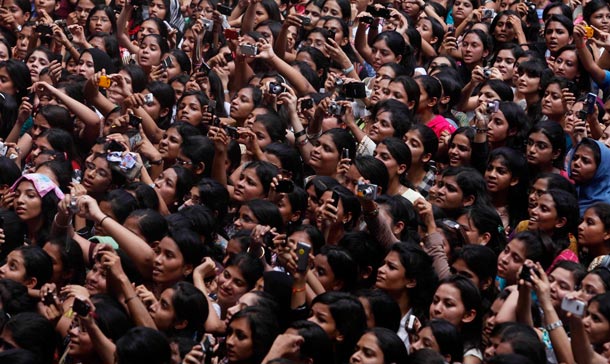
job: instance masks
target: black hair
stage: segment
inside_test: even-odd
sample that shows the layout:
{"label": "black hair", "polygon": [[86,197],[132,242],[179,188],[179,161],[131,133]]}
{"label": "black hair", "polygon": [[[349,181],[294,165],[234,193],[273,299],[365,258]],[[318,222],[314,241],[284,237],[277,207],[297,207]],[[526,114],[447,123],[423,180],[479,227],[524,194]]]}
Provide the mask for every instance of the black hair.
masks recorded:
{"label": "black hair", "polygon": [[138,203],[136,199],[133,195],[126,191],[122,189],[114,189],[102,197],[101,201],[105,201],[109,203],[112,211],[115,217],[115,219],[118,223],[123,224],[131,212],[135,211],[138,207]]}
{"label": "black hair", "polygon": [[210,178],[202,178],[197,186],[200,194],[200,202],[212,210],[216,216],[218,222],[224,222],[227,215],[228,209],[227,207],[230,199],[226,187],[214,179]]}
{"label": "black hair", "polygon": [[32,245],[24,245],[16,248],[14,251],[19,251],[23,258],[26,278],[36,278],[37,282],[34,288],[39,288],[50,280],[53,271],[52,268],[52,259],[41,247]]}
{"label": "black hair", "polygon": [[170,330],[176,335],[190,338],[195,342],[199,342],[205,333],[204,325],[209,313],[209,308],[207,300],[203,293],[192,284],[187,282],[178,282],[172,288],[174,292],[171,299],[175,314],[175,323],[186,321],[186,325],[183,328]]}
{"label": "black hair", "polygon": [[57,128],[62,129],[71,134],[73,131],[73,119],[70,115],[69,111],[65,108],[57,105],[48,104],[41,107],[38,112],[44,117],[52,128]]}
{"label": "black hair", "polygon": [[201,262],[204,256],[204,246],[199,239],[195,232],[187,229],[170,229],[168,235],[173,240],[183,256],[184,264],[190,264],[194,267],[198,266]]}
{"label": "black hair", "polygon": [[146,327],[139,326],[132,328],[125,333],[120,339],[116,341],[116,355],[117,363],[124,364],[138,364],[144,362],[151,364],[170,364],[172,353],[168,340],[163,334],[156,330]]}
{"label": "black hair", "polygon": [[[388,112],[391,114],[390,121],[394,130],[393,137],[402,137],[410,128],[413,123],[411,111],[407,105],[395,99],[388,99],[377,102],[371,112],[374,117],[383,112]],[[413,97],[413,95],[409,93],[409,98]]]}
{"label": "black hair", "polygon": [[320,326],[310,321],[300,320],[291,323],[289,327],[296,330],[303,340],[299,348],[299,358],[303,359],[312,358],[312,364],[321,364],[326,363],[333,354],[333,350],[332,343],[329,337]]}
{"label": "black hair", "polygon": [[443,319],[432,319],[425,325],[430,328],[439,347],[440,352],[443,356],[451,358],[448,361],[449,363],[460,362],[464,352],[464,348],[461,336],[458,329],[449,322]]}
{"label": "black hair", "polygon": [[160,129],[167,129],[171,123],[172,115],[172,109],[176,103],[175,92],[173,88],[167,83],[159,81],[152,81],[146,85],[146,89],[153,94],[154,98],[158,101],[160,105],[160,109],[168,109],[167,115],[163,116],[159,115],[158,120],[155,120],[158,125]]}
{"label": "black hair", "polygon": [[214,147],[212,141],[207,136],[199,135],[194,135],[186,138],[180,147],[183,154],[190,159],[194,170],[197,169],[199,164],[203,162],[204,169],[201,176],[210,177],[212,168],[212,164],[214,156]]}
{"label": "black hair", "polygon": [[142,182],[132,182],[124,187],[125,190],[133,193],[138,203],[138,209],[146,209],[159,210],[159,198],[154,189],[154,188],[149,185]]}
{"label": "black hair", "polygon": [[487,169],[488,171],[492,164],[497,159],[509,172],[512,179],[518,179],[517,184],[509,187],[507,192],[510,197],[508,201],[509,226],[514,228],[523,220],[527,218],[528,195],[527,194],[528,185],[527,168],[527,162],[523,154],[516,150],[508,147],[502,147],[492,150],[488,158]]}
{"label": "black hair", "polygon": [[358,277],[358,265],[346,248],[340,246],[328,245],[324,245],[320,250],[318,254],[325,256],[332,271],[335,277],[335,281],[342,281],[341,290],[349,292],[355,287]]}
{"label": "black hair", "polygon": [[16,90],[16,94],[14,96],[18,104],[20,104],[23,97],[27,96],[29,93],[28,89],[31,87],[32,83],[31,74],[30,76],[29,70],[25,62],[19,61],[15,59],[11,59],[4,61],[0,62],[0,68],[6,68],[6,73],[10,76],[14,86]]}
{"label": "black hair", "polygon": [[366,331],[365,334],[369,333],[375,336],[377,343],[383,354],[383,359],[385,363],[398,363],[408,356],[408,353],[402,339],[393,331],[386,328],[376,327]]}
{"label": "black hair", "polygon": [[250,359],[252,363],[260,363],[264,358],[271,347],[275,339],[280,333],[278,321],[273,312],[258,306],[250,306],[241,310],[231,317],[227,330],[227,338],[233,334],[231,323],[242,318],[246,320],[250,329],[251,333],[252,349],[253,353]]}
{"label": "black hair", "polygon": [[283,221],[277,205],[267,200],[259,199],[253,199],[253,200],[246,201],[244,205],[248,207],[252,212],[258,221],[258,224],[263,225],[267,225],[277,229],[279,231],[283,231]]}
{"label": "black hair", "polygon": [[272,179],[277,176],[279,171],[277,167],[269,162],[263,161],[254,161],[246,164],[243,168],[242,172],[248,169],[254,169],[256,174],[260,181],[264,191],[265,197],[269,192],[270,187]]}
{"label": "black hair", "polygon": [[240,253],[230,258],[224,267],[234,266],[238,268],[242,274],[246,282],[248,290],[251,290],[255,285],[258,280],[262,276],[264,268],[260,260],[253,256],[249,254],[244,253]]}
{"label": "black hair", "polygon": [[53,326],[49,321],[39,314],[32,312],[22,312],[10,318],[6,323],[2,331],[9,332],[12,339],[18,346],[32,352],[36,357],[38,363],[49,364],[53,363],[53,356],[55,349],[56,338]]}
{"label": "black hair", "polygon": [[387,191],[389,180],[389,176],[387,168],[381,160],[369,155],[370,156],[357,156],[352,162],[362,177],[381,188],[382,193],[387,193]]}
{"label": "black hair", "polygon": [[190,205],[177,212],[186,218],[190,224],[190,229],[198,234],[202,239],[204,243],[209,244],[213,243],[217,239],[216,230],[216,219],[212,210],[206,206],[200,205]]}
{"label": "black hair", "polygon": [[397,302],[387,293],[381,290],[375,289],[364,289],[353,292],[360,299],[366,299],[370,308],[370,313],[374,321],[374,327],[379,327],[386,328],[394,332],[397,332],[400,324],[401,316],[400,308]]}
{"label": "black hair", "polygon": [[56,237],[44,243],[43,247],[48,244],[56,247],[59,252],[59,255],[63,269],[61,274],[68,274],[69,278],[64,282],[53,282],[59,285],[61,283],[83,285],[85,281],[86,272],[85,271],[85,263],[83,257],[83,253],[79,244],[75,240],[70,237],[64,238],[65,237],[58,238]]}
{"label": "black hair", "polygon": [[293,182],[299,187],[303,187],[304,179],[303,163],[299,151],[292,146],[286,143],[279,143],[275,142],[266,146],[264,150],[265,153],[273,154],[275,156],[279,159],[282,165],[282,169],[290,171]]}

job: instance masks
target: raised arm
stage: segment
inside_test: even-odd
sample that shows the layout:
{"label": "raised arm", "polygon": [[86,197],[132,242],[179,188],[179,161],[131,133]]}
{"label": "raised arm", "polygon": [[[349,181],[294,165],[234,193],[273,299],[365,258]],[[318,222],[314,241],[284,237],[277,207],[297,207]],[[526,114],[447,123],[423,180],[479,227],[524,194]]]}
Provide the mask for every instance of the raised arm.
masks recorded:
{"label": "raised arm", "polygon": [[601,68],[598,65],[593,58],[593,56],[589,50],[586,46],[586,31],[582,23],[574,26],[573,36],[578,56],[580,61],[585,69],[590,75],[593,80],[598,84],[603,84],[606,79],[606,72]]}

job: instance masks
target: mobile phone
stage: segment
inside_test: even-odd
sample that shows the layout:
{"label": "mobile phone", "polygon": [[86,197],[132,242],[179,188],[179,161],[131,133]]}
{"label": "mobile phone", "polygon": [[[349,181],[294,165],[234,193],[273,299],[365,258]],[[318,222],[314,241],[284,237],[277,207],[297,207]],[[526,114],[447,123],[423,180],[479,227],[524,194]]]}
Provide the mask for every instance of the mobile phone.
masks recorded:
{"label": "mobile phone", "polygon": [[224,35],[227,40],[235,40],[239,38],[239,31],[236,31],[238,30],[228,28],[224,30]]}
{"label": "mobile phone", "polygon": [[163,20],[163,22],[167,30],[169,31],[173,30],[173,26],[168,22],[165,20]]}
{"label": "mobile phone", "polygon": [[104,75],[100,75],[98,86],[102,88],[109,88],[111,84],[111,80],[108,76]]}
{"label": "mobile phone", "polygon": [[73,307],[73,311],[80,316],[84,317],[88,315],[91,309],[91,306],[86,302],[78,298],[74,299]]}
{"label": "mobile phone", "polygon": [[[111,140],[108,144],[106,149],[109,151],[114,152],[121,152],[125,150],[125,149],[121,144],[114,140]],[[130,115],[130,120],[132,115]],[[131,124],[131,119],[130,122]]]}
{"label": "mobile phone", "polygon": [[304,110],[312,109],[314,105],[313,99],[309,98],[307,99],[305,99],[301,100],[301,108],[302,112]]}
{"label": "mobile phone", "polygon": [[0,216],[0,229],[4,229],[4,217]]}
{"label": "mobile phone", "polygon": [[362,16],[359,21],[365,24],[372,24],[374,18],[369,16]]}
{"label": "mobile phone", "polygon": [[161,65],[164,69],[167,69],[172,67],[173,63],[170,57],[167,57],[163,59]]}
{"label": "mobile phone", "polygon": [[309,254],[311,250],[311,245],[305,242],[299,241],[296,248],[297,260],[297,272],[303,272],[307,271],[309,264]]}
{"label": "mobile phone", "polygon": [[218,4],[217,6],[217,10],[222,14],[228,16],[230,16],[232,12],[233,9],[229,6],[222,4]]}
{"label": "mobile phone", "polygon": [[311,24],[311,18],[306,16],[299,16],[300,20],[301,18],[302,24],[303,26],[307,26]]}
{"label": "mobile phone", "polygon": [[292,193],[294,190],[294,182],[288,179],[284,179],[279,181],[276,186],[276,192],[281,193]]}
{"label": "mobile phone", "polygon": [[152,105],[154,101],[154,97],[152,93],[149,93],[144,95],[144,101],[146,105]]}
{"label": "mobile phone", "polygon": [[258,54],[258,50],[257,46],[249,44],[241,44],[240,47],[240,52],[242,55],[249,56],[255,56]]}
{"label": "mobile phone", "polygon": [[63,33],[65,34],[69,41],[73,41],[73,36],[68,27],[66,20],[62,19],[58,19],[60,20],[56,20],[54,23],[60,26],[62,30]]}
{"label": "mobile phone", "polygon": [[285,87],[280,84],[281,83],[275,82],[270,82],[269,84],[268,91],[269,89],[269,94],[276,95],[278,95],[286,91]]}
{"label": "mobile phone", "polygon": [[139,129],[139,126],[142,122],[142,118],[134,114],[130,114],[129,119],[129,126],[130,126],[136,129]]}
{"label": "mobile phone", "polygon": [[520,273],[519,278],[524,280],[525,281],[531,282],[531,269],[529,266],[523,265]]}
{"label": "mobile phone", "polygon": [[232,62],[234,59],[233,54],[231,53],[224,53],[224,57],[227,62]]}
{"label": "mobile phone", "polygon": [[582,301],[574,299],[570,299],[566,297],[564,297],[561,304],[561,309],[567,312],[569,312],[576,316],[581,317],[583,317],[585,312],[586,303]]}
{"label": "mobile phone", "polygon": [[335,30],[331,29],[328,29],[328,34],[326,38],[326,41],[328,44],[330,39],[334,40],[335,38],[335,34],[336,34]]}
{"label": "mobile phone", "polygon": [[455,36],[455,26],[451,25],[449,25],[447,29],[448,29],[448,36],[453,37]]}
{"label": "mobile phone", "polygon": [[333,201],[332,204],[335,207],[337,207],[339,202],[340,197],[338,193],[334,190],[333,189],[332,195],[331,197]]}
{"label": "mobile phone", "polygon": [[594,107],[597,99],[597,95],[594,93],[588,93],[587,95],[585,104],[587,108],[587,114],[592,114],[594,111]]}
{"label": "mobile phone", "polygon": [[384,7],[378,10],[377,9],[377,13],[378,17],[386,19],[389,19],[390,17],[390,9]]}
{"label": "mobile phone", "polygon": [[237,139],[239,138],[239,134],[236,127],[226,125],[223,127],[226,132],[231,139]]}
{"label": "mobile phone", "polygon": [[341,155],[341,159],[348,159],[350,158],[349,149],[347,148],[343,148],[342,151]]}
{"label": "mobile phone", "polygon": [[366,98],[366,87],[364,83],[365,82],[349,82],[351,83],[346,83],[343,88],[343,92],[344,96],[348,98],[359,99]]}
{"label": "mobile phone", "polygon": [[213,30],[214,25],[214,21],[212,20],[207,19],[203,18],[205,19],[200,19],[202,20],[204,29],[209,32]]}
{"label": "mobile phone", "polygon": [[199,73],[200,72],[207,76],[211,70],[211,68],[204,60],[201,65],[199,69]]}
{"label": "mobile phone", "polygon": [[273,248],[274,246],[273,240],[274,236],[274,235],[270,230],[263,235],[263,242],[266,247]]}
{"label": "mobile phone", "polygon": [[43,296],[42,301],[44,305],[49,306],[55,303],[54,297],[54,293],[53,291],[49,291]]}
{"label": "mobile phone", "polygon": [[72,214],[76,214],[79,212],[78,201],[77,196],[73,195],[70,200],[69,207],[69,209]]}

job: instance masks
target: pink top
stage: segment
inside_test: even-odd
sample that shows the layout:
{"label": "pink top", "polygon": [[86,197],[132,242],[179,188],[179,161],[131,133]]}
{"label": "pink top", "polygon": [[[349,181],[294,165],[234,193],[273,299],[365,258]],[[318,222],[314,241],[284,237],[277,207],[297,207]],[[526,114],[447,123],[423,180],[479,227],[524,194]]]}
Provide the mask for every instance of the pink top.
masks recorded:
{"label": "pink top", "polygon": [[440,115],[435,115],[435,117],[429,121],[426,125],[432,129],[439,138],[440,138],[442,132],[446,130],[451,134],[452,133],[457,129],[450,123],[444,117]]}

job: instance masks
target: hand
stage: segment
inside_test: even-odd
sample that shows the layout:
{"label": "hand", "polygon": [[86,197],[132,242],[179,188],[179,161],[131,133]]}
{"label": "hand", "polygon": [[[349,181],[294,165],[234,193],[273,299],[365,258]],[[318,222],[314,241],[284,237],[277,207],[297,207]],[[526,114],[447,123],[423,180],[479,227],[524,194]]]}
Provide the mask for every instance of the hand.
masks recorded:
{"label": "hand", "polygon": [[199,364],[203,363],[205,358],[205,354],[203,352],[201,345],[197,345],[193,346],[190,352],[186,354],[182,362],[182,364]]}
{"label": "hand", "polygon": [[155,298],[154,294],[143,285],[140,285],[136,287],[136,294],[139,298],[145,305],[146,307],[150,307],[154,304],[157,303],[157,299]]}
{"label": "hand", "polygon": [[300,346],[303,344],[304,340],[302,336],[293,334],[285,334],[287,333],[277,336],[272,345],[267,356],[269,358],[292,357],[298,354],[300,350]]}
{"label": "hand", "polygon": [[162,156],[145,134],[142,124],[140,124],[139,127],[140,140],[135,146],[134,150],[143,156],[150,161],[157,161],[162,158]]}
{"label": "hand", "polygon": [[86,195],[78,198],[77,202],[79,210],[78,215],[79,216],[88,220],[97,221],[102,220],[106,215],[101,210],[96,200],[88,195]]}
{"label": "hand", "polygon": [[268,60],[270,60],[276,56],[274,52],[272,44],[269,43],[266,39],[262,38],[257,42],[258,51],[257,55],[253,57]]}
{"label": "hand", "polygon": [[8,8],[4,7],[5,8],[0,8],[0,26],[1,24],[4,28],[8,28],[11,29],[13,25],[17,25],[16,21],[13,14],[10,12]]}
{"label": "hand", "polygon": [[325,45],[328,55],[345,69],[349,68],[351,66],[351,62],[345,53],[334,39],[328,39]]}
{"label": "hand", "polygon": [[33,106],[30,102],[29,97],[23,97],[20,105],[18,111],[17,123],[22,124],[32,115],[33,107]]}
{"label": "hand", "polygon": [[96,255],[96,258],[106,270],[109,278],[113,278],[118,281],[126,277],[126,276],[122,267],[119,255],[108,245],[105,244],[101,246]]}
{"label": "hand", "polygon": [[228,147],[228,143],[232,140],[228,135],[223,128],[215,127],[211,126],[208,132],[208,136],[214,144],[216,151],[226,151]]}
{"label": "hand", "polygon": [[331,198],[324,201],[321,206],[317,209],[316,214],[322,218],[327,224],[337,222],[338,216],[338,207],[335,205],[338,205],[338,201],[335,201]]}
{"label": "hand", "polygon": [[569,88],[565,88],[561,90],[562,92],[562,100],[566,108],[566,109],[571,110],[576,100],[576,98]]}
{"label": "hand", "polygon": [[68,26],[69,31],[72,33],[73,37],[73,42],[77,44],[84,45],[87,43],[83,27],[77,24],[76,25],[72,25]]}
{"label": "hand", "polygon": [[[131,86],[127,84],[123,75],[119,74],[112,74],[107,76],[112,80],[110,88],[111,88],[113,92],[117,92],[119,94],[124,98],[128,97],[132,93]],[[99,75],[97,80],[99,83]]]}
{"label": "hand", "polygon": [[60,292],[64,295],[69,298],[80,297],[89,297],[90,295],[88,291],[85,287],[78,285],[68,285],[61,288]]}
{"label": "hand", "polygon": [[433,211],[432,204],[423,198],[419,198],[413,203],[414,207],[418,213],[422,221],[426,226],[428,232],[436,231],[436,225],[434,216]]}
{"label": "hand", "polygon": [[0,207],[7,209],[9,209],[13,207],[15,196],[15,192],[13,191],[8,191],[2,195],[0,202]]}
{"label": "hand", "polygon": [[484,68],[480,66],[475,66],[475,67],[472,72],[471,81],[473,84],[477,85],[486,81],[487,79]]}
{"label": "hand", "polygon": [[153,65],[150,73],[149,78],[152,81],[157,81],[166,82],[167,80],[167,72],[165,68],[161,65],[157,65],[157,66]]}

